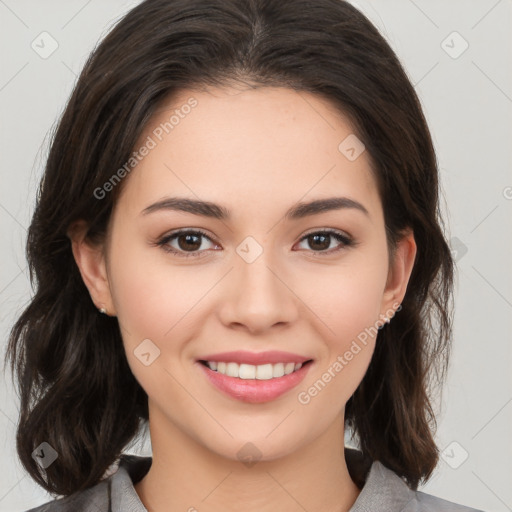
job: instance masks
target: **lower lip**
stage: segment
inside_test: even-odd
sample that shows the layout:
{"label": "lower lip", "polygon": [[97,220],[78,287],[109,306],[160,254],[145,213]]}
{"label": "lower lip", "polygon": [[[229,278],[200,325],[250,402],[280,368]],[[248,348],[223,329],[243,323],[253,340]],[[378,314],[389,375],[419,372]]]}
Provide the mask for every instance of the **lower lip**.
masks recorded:
{"label": "lower lip", "polygon": [[213,370],[198,361],[198,363],[209,380],[216,388],[235,399],[246,402],[253,403],[262,403],[274,400],[299,384],[304,378],[312,363],[311,361],[298,370],[284,376],[267,380],[249,379],[242,379],[225,375]]}

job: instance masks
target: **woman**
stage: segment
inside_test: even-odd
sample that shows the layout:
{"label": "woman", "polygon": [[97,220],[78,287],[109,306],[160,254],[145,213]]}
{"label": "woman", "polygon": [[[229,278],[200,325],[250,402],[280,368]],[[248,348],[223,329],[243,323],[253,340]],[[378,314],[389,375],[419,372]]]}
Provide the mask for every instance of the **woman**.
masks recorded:
{"label": "woman", "polygon": [[[368,511],[475,510],[417,491],[419,483],[428,479],[439,460],[433,434],[435,422],[428,391],[436,376],[441,382],[449,354],[453,263],[438,211],[438,173],[433,143],[418,99],[394,52],[362,13],[341,0],[146,0],[129,12],[94,51],[83,70],[55,134],[28,237],[28,259],[38,290],[12,330],[8,355],[19,380],[21,407],[16,449],[26,470],[43,488],[62,498],[32,510],[201,510]],[[148,425],[153,457],[129,456],[121,452]],[[344,433],[354,437],[358,450],[344,447]]]}

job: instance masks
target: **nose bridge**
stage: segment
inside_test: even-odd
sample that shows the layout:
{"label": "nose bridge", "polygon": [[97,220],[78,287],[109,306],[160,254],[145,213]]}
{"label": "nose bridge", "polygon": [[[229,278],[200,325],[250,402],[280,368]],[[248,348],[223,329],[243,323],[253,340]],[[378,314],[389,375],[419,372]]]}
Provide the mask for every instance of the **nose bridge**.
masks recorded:
{"label": "nose bridge", "polygon": [[270,251],[266,251],[259,256],[254,261],[248,262],[242,258],[235,266],[235,272],[238,280],[240,289],[243,293],[243,295],[255,299],[259,297],[263,298],[267,301],[272,299],[276,294],[281,295],[282,290],[277,289],[282,286],[281,281],[276,277],[275,258],[271,258]]}
{"label": "nose bridge", "polygon": [[[253,237],[247,237],[237,247],[233,270],[230,274],[231,284],[225,311],[226,315],[223,320],[229,323],[243,324],[251,330],[263,329],[278,323],[288,323],[296,317],[296,310],[295,297],[286,284],[286,279],[280,270],[278,259],[269,247],[265,247]],[[265,237],[268,242],[270,237]]]}

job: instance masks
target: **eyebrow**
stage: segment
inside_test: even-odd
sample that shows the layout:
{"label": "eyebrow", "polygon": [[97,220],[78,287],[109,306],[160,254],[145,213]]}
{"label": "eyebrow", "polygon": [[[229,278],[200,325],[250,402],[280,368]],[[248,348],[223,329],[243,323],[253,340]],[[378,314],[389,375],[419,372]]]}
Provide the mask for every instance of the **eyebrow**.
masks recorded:
{"label": "eyebrow", "polygon": [[[163,210],[180,211],[221,220],[230,220],[232,216],[230,210],[220,205],[211,202],[178,197],[167,197],[145,208],[140,214],[146,215],[154,212]],[[369,217],[369,212],[362,204],[352,199],[345,197],[331,197],[333,198],[320,199],[305,203],[299,203],[290,208],[285,215],[285,219],[290,220],[297,220],[308,216],[315,215],[330,211],[342,209],[354,209],[360,211]]]}

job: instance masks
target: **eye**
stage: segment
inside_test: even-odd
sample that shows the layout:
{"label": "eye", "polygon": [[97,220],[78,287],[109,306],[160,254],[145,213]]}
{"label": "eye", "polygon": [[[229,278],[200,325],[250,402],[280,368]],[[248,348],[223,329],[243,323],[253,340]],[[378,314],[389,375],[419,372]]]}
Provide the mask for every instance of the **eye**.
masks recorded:
{"label": "eye", "polygon": [[[205,250],[201,239],[204,238],[211,241],[211,238],[204,232],[200,230],[181,230],[169,234],[165,236],[156,243],[156,245],[161,246],[163,250],[177,255],[181,257],[202,257]],[[176,241],[178,246],[179,247],[173,247],[170,243]],[[201,252],[196,252],[200,250],[201,248]]]}
{"label": "eye", "polygon": [[[203,246],[202,239],[206,239],[213,243],[211,239],[205,232],[198,230],[183,229],[166,235],[155,243],[165,251],[176,255],[180,257],[204,257],[206,250]],[[344,233],[333,230],[324,230],[310,233],[301,238],[300,243],[305,241],[309,243],[313,253],[321,253],[317,255],[331,254],[347,247],[355,245],[354,240]],[[333,249],[330,247],[332,241],[337,241],[339,245]],[[170,245],[177,241],[177,246]]]}
{"label": "eye", "polygon": [[[346,247],[349,247],[355,245],[354,240],[344,233],[333,230],[323,230],[309,233],[302,238],[300,242],[306,241],[313,250],[314,253],[321,253],[317,255],[331,254],[340,250]],[[332,248],[330,244],[334,241],[338,241],[339,246]]]}

